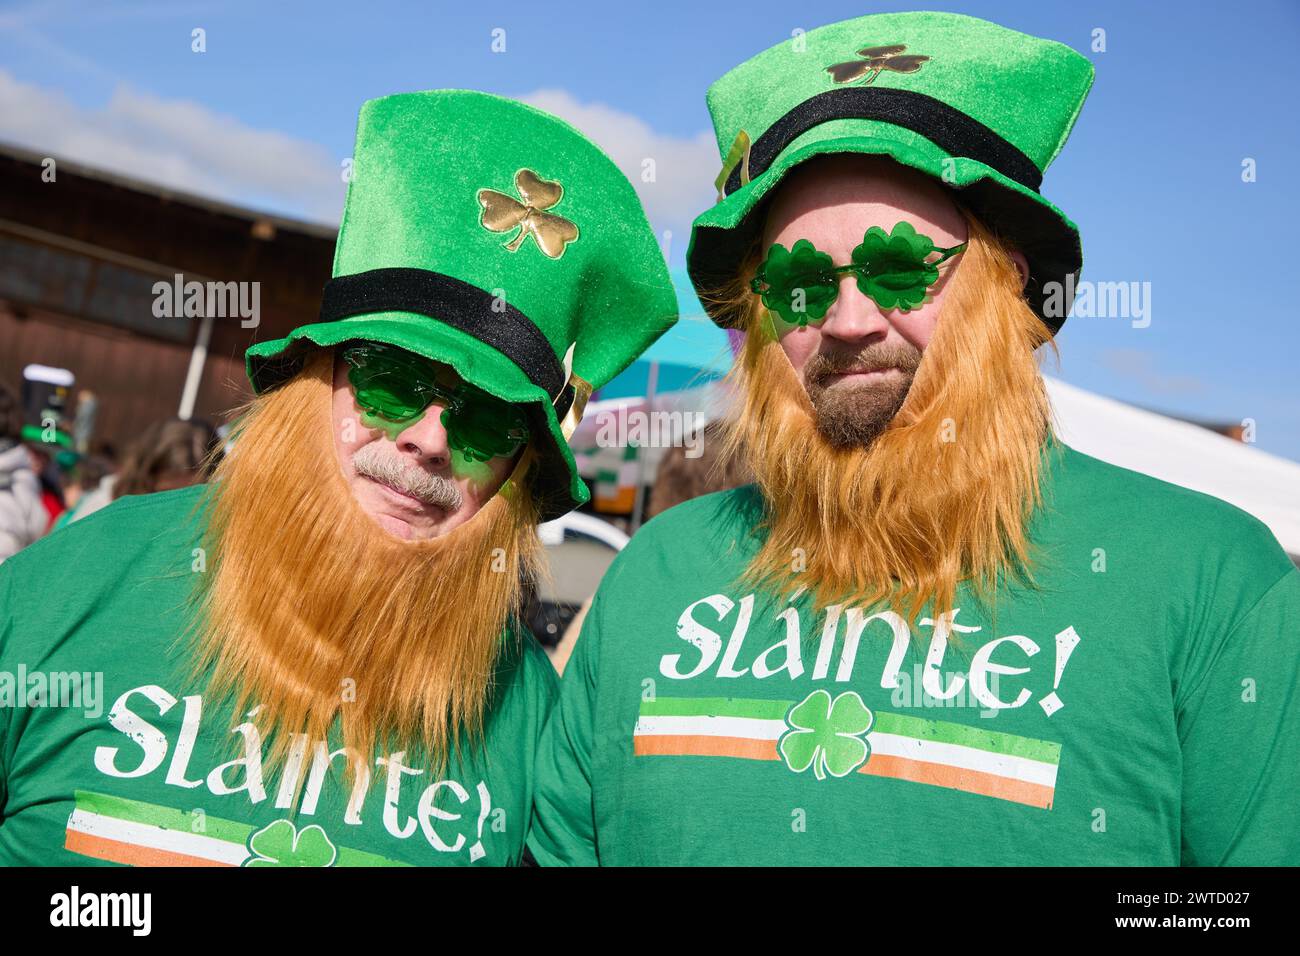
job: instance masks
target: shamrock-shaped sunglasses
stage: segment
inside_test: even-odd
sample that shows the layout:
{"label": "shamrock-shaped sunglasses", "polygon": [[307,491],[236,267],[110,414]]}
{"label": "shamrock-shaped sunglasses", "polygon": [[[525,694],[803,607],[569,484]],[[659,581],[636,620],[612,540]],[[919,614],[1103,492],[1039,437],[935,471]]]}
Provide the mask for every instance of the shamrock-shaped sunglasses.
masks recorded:
{"label": "shamrock-shaped sunglasses", "polygon": [[517,407],[462,381],[457,381],[450,371],[403,349],[376,341],[346,347],[341,354],[350,367],[348,377],[357,406],[367,415],[400,426],[413,425],[432,403],[445,406],[439,419],[447,433],[449,445],[470,460],[482,462],[494,457],[511,457],[527,442],[529,433],[523,414]]}
{"label": "shamrock-shaped sunglasses", "polygon": [[[765,306],[788,322],[800,326],[822,321],[839,292],[839,277],[845,272],[855,273],[858,289],[884,309],[896,308],[906,313],[922,303],[940,275],[937,266],[966,249],[966,242],[949,248],[938,248],[929,237],[918,233],[909,222],[899,221],[888,235],[879,225],[868,228],[861,243],[851,252],[851,263],[835,267],[830,255],[820,251],[807,239],[797,240],[789,251],[779,243],[773,245],[751,281],[751,291],[760,295]],[[939,259],[928,258],[938,252]]]}

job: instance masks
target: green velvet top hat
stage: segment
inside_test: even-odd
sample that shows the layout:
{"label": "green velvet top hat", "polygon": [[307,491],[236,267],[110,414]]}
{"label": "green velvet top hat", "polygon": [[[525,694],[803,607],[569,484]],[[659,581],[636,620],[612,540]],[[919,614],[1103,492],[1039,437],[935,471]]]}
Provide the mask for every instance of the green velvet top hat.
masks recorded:
{"label": "green velvet top hat", "polygon": [[555,117],[515,101],[473,91],[443,90],[389,96],[367,102],[360,113],[352,177],[336,247],[333,277],[324,290],[320,321],[294,330],[287,338],[256,344],[247,353],[247,371],[256,393],[272,388],[297,372],[307,351],[357,340],[387,343],[452,366],[466,381],[523,409],[542,464],[535,490],[544,520],[560,516],[590,498],[566,442],[565,421],[574,425],[587,396],[625,368],[677,319],[677,302],[664,259],[633,187],[614,163],[579,132]]}
{"label": "green velvet top hat", "polygon": [[[852,152],[887,156],[949,185],[980,220],[1010,241],[1027,257],[1030,273],[1025,298],[1055,334],[1069,310],[1069,299],[1083,261],[1077,227],[1039,192],[1043,173],[1062,148],[1093,82],[1091,61],[1063,44],[1030,36],[975,18],[950,13],[912,12],[871,15],[821,27],[782,42],[728,72],[710,88],[707,98],[723,160],[718,203],[695,220],[687,268],[707,307],[717,310],[709,299],[731,280],[762,223],[762,204],[790,170],[817,155]],[[1054,307],[1051,283],[1063,286],[1057,294],[1065,308]],[[715,320],[724,325],[727,318],[713,310]]]}

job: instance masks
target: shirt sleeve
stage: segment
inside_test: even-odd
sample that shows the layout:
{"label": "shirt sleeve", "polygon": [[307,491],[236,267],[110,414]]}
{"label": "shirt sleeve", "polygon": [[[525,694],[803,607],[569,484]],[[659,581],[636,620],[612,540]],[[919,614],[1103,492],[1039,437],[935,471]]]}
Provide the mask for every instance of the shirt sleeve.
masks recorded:
{"label": "shirt sleeve", "polygon": [[1220,627],[1221,639],[1211,642],[1204,663],[1174,706],[1183,758],[1182,803],[1182,864],[1190,866],[1231,865],[1300,865],[1300,829],[1294,822],[1300,807],[1300,573],[1292,565],[1236,623],[1226,622]]}
{"label": "shirt sleeve", "polygon": [[537,783],[537,759],[544,729],[557,700],[559,691],[559,679],[547,654],[526,627],[522,627],[524,688],[527,704],[525,761],[527,768],[527,780],[525,837],[518,851],[521,857],[515,860],[516,865],[523,864],[527,853],[528,837],[532,832],[535,809],[535,790]]}
{"label": "shirt sleeve", "polygon": [[527,845],[540,866],[595,866],[599,863],[594,820],[592,779],[591,774],[595,696],[595,659],[603,626],[603,602],[599,592],[589,611],[560,683],[560,696],[544,730],[538,751],[533,828]]}

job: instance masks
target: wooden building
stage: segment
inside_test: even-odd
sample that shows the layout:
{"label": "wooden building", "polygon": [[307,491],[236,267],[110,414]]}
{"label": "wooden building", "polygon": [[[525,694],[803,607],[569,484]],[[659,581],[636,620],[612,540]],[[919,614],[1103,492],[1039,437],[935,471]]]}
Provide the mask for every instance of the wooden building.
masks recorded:
{"label": "wooden building", "polygon": [[[99,400],[91,448],[109,444],[120,449],[139,429],[168,416],[201,417],[218,424],[251,394],[243,371],[243,352],[254,341],[279,337],[316,316],[322,287],[329,277],[336,231],[333,227],[289,220],[54,159],[52,178],[46,156],[0,143],[0,380],[17,393],[23,367],[33,363],[66,368],[76,376],[74,394],[89,389]],[[159,305],[159,282],[174,286],[179,275],[184,283],[256,283],[257,309],[257,325],[237,314],[168,315]]]}

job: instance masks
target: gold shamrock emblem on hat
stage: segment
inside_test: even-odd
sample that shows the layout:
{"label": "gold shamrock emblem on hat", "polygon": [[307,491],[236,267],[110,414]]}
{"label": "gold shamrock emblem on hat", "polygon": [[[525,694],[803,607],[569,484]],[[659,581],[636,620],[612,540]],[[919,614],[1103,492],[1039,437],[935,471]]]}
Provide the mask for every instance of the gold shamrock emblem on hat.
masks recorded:
{"label": "gold shamrock emblem on hat", "polygon": [[871,84],[880,73],[886,70],[901,73],[912,73],[920,69],[923,63],[931,58],[926,55],[901,55],[906,48],[905,44],[894,44],[867,48],[857,51],[857,55],[866,59],[853,60],[835,64],[825,68],[836,84],[852,83],[866,75],[866,84]]}
{"label": "gold shamrock emblem on hat", "polygon": [[578,227],[568,219],[546,211],[559,203],[564,193],[563,186],[557,181],[546,180],[527,168],[516,171],[514,184],[522,202],[507,194],[491,189],[483,188],[478,191],[477,198],[482,208],[481,225],[494,232],[506,232],[518,228],[518,232],[505,246],[509,251],[515,252],[529,235],[533,236],[538,246],[546,256],[556,260],[562,255],[569,243],[577,239],[579,232]]}

